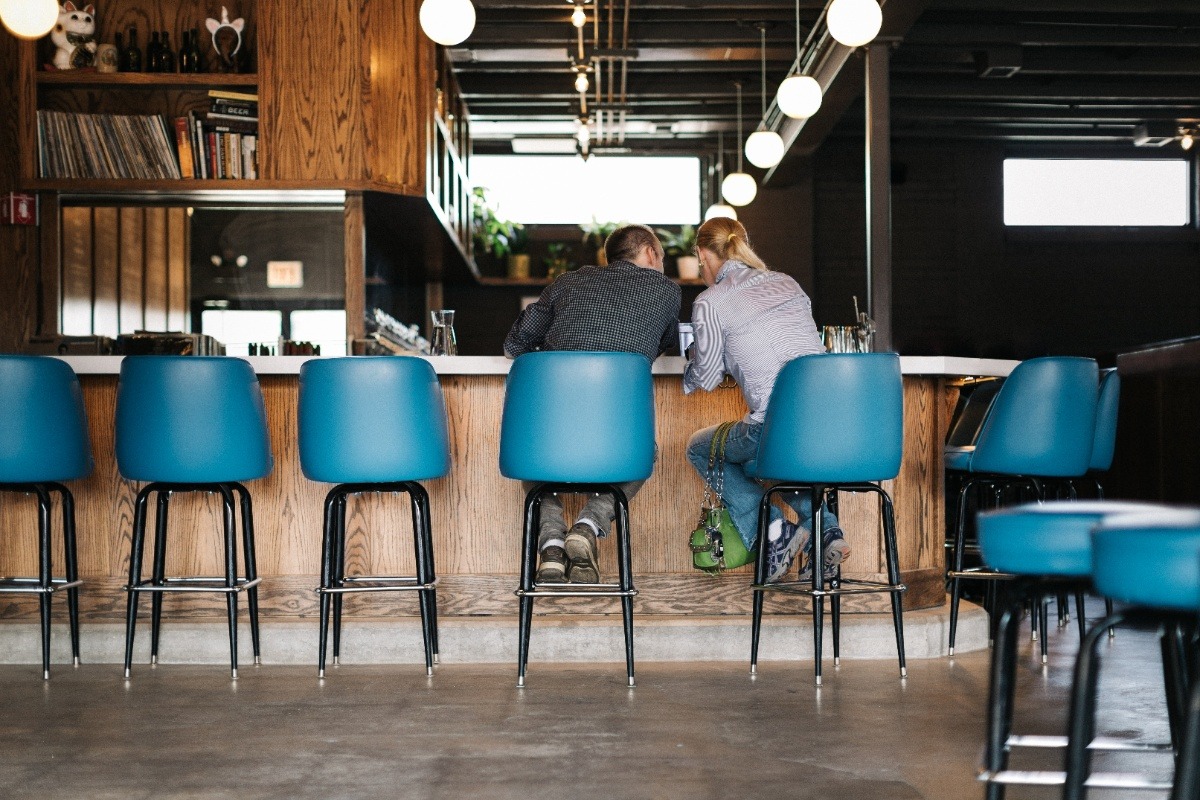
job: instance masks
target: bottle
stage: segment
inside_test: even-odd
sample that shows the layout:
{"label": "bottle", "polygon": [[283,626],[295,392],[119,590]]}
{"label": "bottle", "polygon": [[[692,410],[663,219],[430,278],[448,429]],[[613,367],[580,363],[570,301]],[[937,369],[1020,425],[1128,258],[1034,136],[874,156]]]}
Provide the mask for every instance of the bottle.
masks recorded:
{"label": "bottle", "polygon": [[128,71],[128,58],[123,39],[123,34],[117,31],[114,35],[114,41],[117,52],[118,62],[118,72],[124,72]]}
{"label": "bottle", "polygon": [[199,44],[200,36],[198,27],[191,30],[191,50],[190,48],[192,72],[196,73],[200,73],[204,71],[203,60]]}
{"label": "bottle", "polygon": [[124,57],[125,67],[122,68],[123,71],[138,72],[142,72],[142,54],[138,42],[138,32],[136,26],[130,26],[129,31],[129,43],[128,47],[125,51]]}
{"label": "bottle", "polygon": [[151,40],[147,47],[146,54],[146,72],[159,72],[161,46],[158,32],[154,31],[151,35]]}
{"label": "bottle", "polygon": [[169,32],[165,31],[162,34],[162,45],[160,51],[160,65],[159,72],[172,73],[176,72],[176,62],[175,55],[170,40]]}
{"label": "bottle", "polygon": [[182,32],[182,42],[178,52],[178,71],[181,73],[189,73],[194,72],[191,65],[190,37],[191,33],[188,29]]}

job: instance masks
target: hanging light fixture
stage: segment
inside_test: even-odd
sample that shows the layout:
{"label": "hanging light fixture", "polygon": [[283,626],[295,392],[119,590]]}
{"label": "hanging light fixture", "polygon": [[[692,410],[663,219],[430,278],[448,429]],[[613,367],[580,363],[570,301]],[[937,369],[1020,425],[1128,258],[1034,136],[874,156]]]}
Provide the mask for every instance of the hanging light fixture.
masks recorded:
{"label": "hanging light fixture", "polygon": [[428,37],[439,44],[446,46],[456,45],[466,40],[473,30],[476,22],[476,12],[471,0],[423,0],[419,12],[419,20],[421,28]]}
{"label": "hanging light fixture", "polygon": [[848,47],[858,47],[869,43],[878,35],[882,24],[882,11],[876,0],[833,0],[828,9],[826,23],[831,36],[840,43]]}
{"label": "hanging light fixture", "polygon": [[740,148],[742,129],[742,85],[740,81],[736,83],[737,89],[737,126],[739,147],[738,152],[738,171],[725,176],[721,183],[721,192],[724,199],[734,206],[744,206],[753,201],[757,193],[757,186],[753,177],[742,171],[742,152]]}
{"label": "hanging light fixture", "polygon": [[56,23],[59,11],[58,3],[54,0],[0,0],[0,21],[7,30],[19,39],[38,39],[50,32]]}
{"label": "hanging light fixture", "polygon": [[765,43],[766,25],[760,25],[761,47],[761,99],[762,121],[759,129],[750,135],[745,144],[745,154],[752,164],[761,168],[772,168],[781,161],[786,149],[781,137],[775,131],[764,129],[766,114],[766,70]]}
{"label": "hanging light fixture", "polygon": [[[704,215],[705,221],[718,217],[724,217],[736,220],[737,216],[736,210],[730,205],[720,202],[715,202],[709,206]],[[723,132],[718,130],[718,148],[716,168],[717,172],[717,186],[721,186],[723,182],[723,158],[724,154],[723,143]]]}
{"label": "hanging light fixture", "polygon": [[586,14],[582,5],[576,5],[571,16],[571,21],[574,27],[579,28],[583,28],[587,21]]}
{"label": "hanging light fixture", "polygon": [[[781,84],[777,92],[777,102],[781,111],[790,118],[799,119],[806,119],[814,115],[820,108],[822,101],[822,90],[820,84],[811,76],[799,74],[787,77]],[[796,20],[795,30],[796,42],[796,56],[798,65],[801,58],[800,29],[800,2],[796,0],[795,8]]]}

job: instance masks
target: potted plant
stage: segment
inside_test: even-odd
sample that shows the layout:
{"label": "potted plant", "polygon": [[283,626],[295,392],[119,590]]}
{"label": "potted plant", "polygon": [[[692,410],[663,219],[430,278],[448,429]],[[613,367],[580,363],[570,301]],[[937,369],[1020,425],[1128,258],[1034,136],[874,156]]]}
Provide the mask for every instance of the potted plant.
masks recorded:
{"label": "potted plant", "polygon": [[695,254],[696,240],[696,228],[691,225],[682,225],[678,233],[665,229],[655,229],[664,247],[665,254],[675,257],[677,270],[681,280],[696,280],[699,276],[699,261]]}
{"label": "potted plant", "polygon": [[475,254],[477,258],[484,253],[489,254],[498,264],[504,262],[510,250],[509,239],[511,232],[511,225],[497,215],[488,200],[486,187],[474,187],[472,191],[472,238],[475,248]]}
{"label": "potted plant", "polygon": [[519,223],[508,222],[506,232],[508,254],[507,259],[507,274],[510,279],[527,279],[530,275],[529,234],[525,226]]}
{"label": "potted plant", "polygon": [[571,246],[565,243],[557,242],[547,245],[548,254],[543,260],[547,270],[547,277],[552,280],[576,267],[569,259],[571,251]]}
{"label": "potted plant", "polygon": [[604,243],[608,236],[619,227],[621,223],[611,222],[598,222],[594,216],[591,223],[579,225],[583,233],[583,247],[596,250],[596,264],[601,265],[607,265],[607,260],[604,248]]}

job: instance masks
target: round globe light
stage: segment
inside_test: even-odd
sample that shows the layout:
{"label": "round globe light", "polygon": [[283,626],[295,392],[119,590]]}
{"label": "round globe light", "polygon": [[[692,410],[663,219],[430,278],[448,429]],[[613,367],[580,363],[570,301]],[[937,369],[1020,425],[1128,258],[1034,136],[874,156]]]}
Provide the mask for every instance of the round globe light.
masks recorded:
{"label": "round globe light", "polygon": [[832,37],[840,43],[848,47],[859,47],[872,41],[879,32],[882,24],[882,11],[876,0],[833,0],[826,17],[827,26]]}
{"label": "round globe light", "polygon": [[783,81],[778,90],[777,101],[782,112],[790,118],[799,119],[805,119],[811,117],[820,109],[822,101],[822,92],[820,84],[811,76],[791,76]]}
{"label": "round globe light", "polygon": [[22,39],[38,39],[50,32],[57,22],[59,7],[56,0],[0,0],[0,23],[15,36]]}
{"label": "round globe light", "polygon": [[475,8],[469,0],[423,0],[419,13],[419,20],[422,29],[430,39],[445,46],[457,45],[467,39],[473,30],[476,20]]}
{"label": "round globe light", "polygon": [[580,71],[575,80],[574,85],[575,90],[580,93],[587,93],[589,86],[589,81],[586,74]]}
{"label": "round globe light", "polygon": [[753,177],[746,173],[736,172],[726,176],[722,182],[721,189],[722,197],[732,205],[737,206],[744,206],[753,201],[757,193],[757,186]]}
{"label": "round globe light", "polygon": [[704,220],[707,221],[714,218],[722,217],[737,220],[737,212],[733,207],[724,203],[715,203],[708,208],[704,215]]}
{"label": "round globe light", "polygon": [[778,164],[782,159],[786,149],[780,136],[773,131],[756,131],[748,137],[745,147],[745,155],[750,162],[759,168],[769,168]]}

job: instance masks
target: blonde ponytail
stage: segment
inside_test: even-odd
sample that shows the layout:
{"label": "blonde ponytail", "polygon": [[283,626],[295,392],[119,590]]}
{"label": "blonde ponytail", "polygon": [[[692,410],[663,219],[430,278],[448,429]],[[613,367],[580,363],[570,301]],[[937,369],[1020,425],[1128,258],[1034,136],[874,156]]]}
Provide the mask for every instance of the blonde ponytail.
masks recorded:
{"label": "blonde ponytail", "polygon": [[747,233],[743,225],[736,220],[723,217],[716,217],[703,223],[697,233],[697,246],[713,251],[722,261],[737,260],[755,269],[770,270],[751,247]]}

